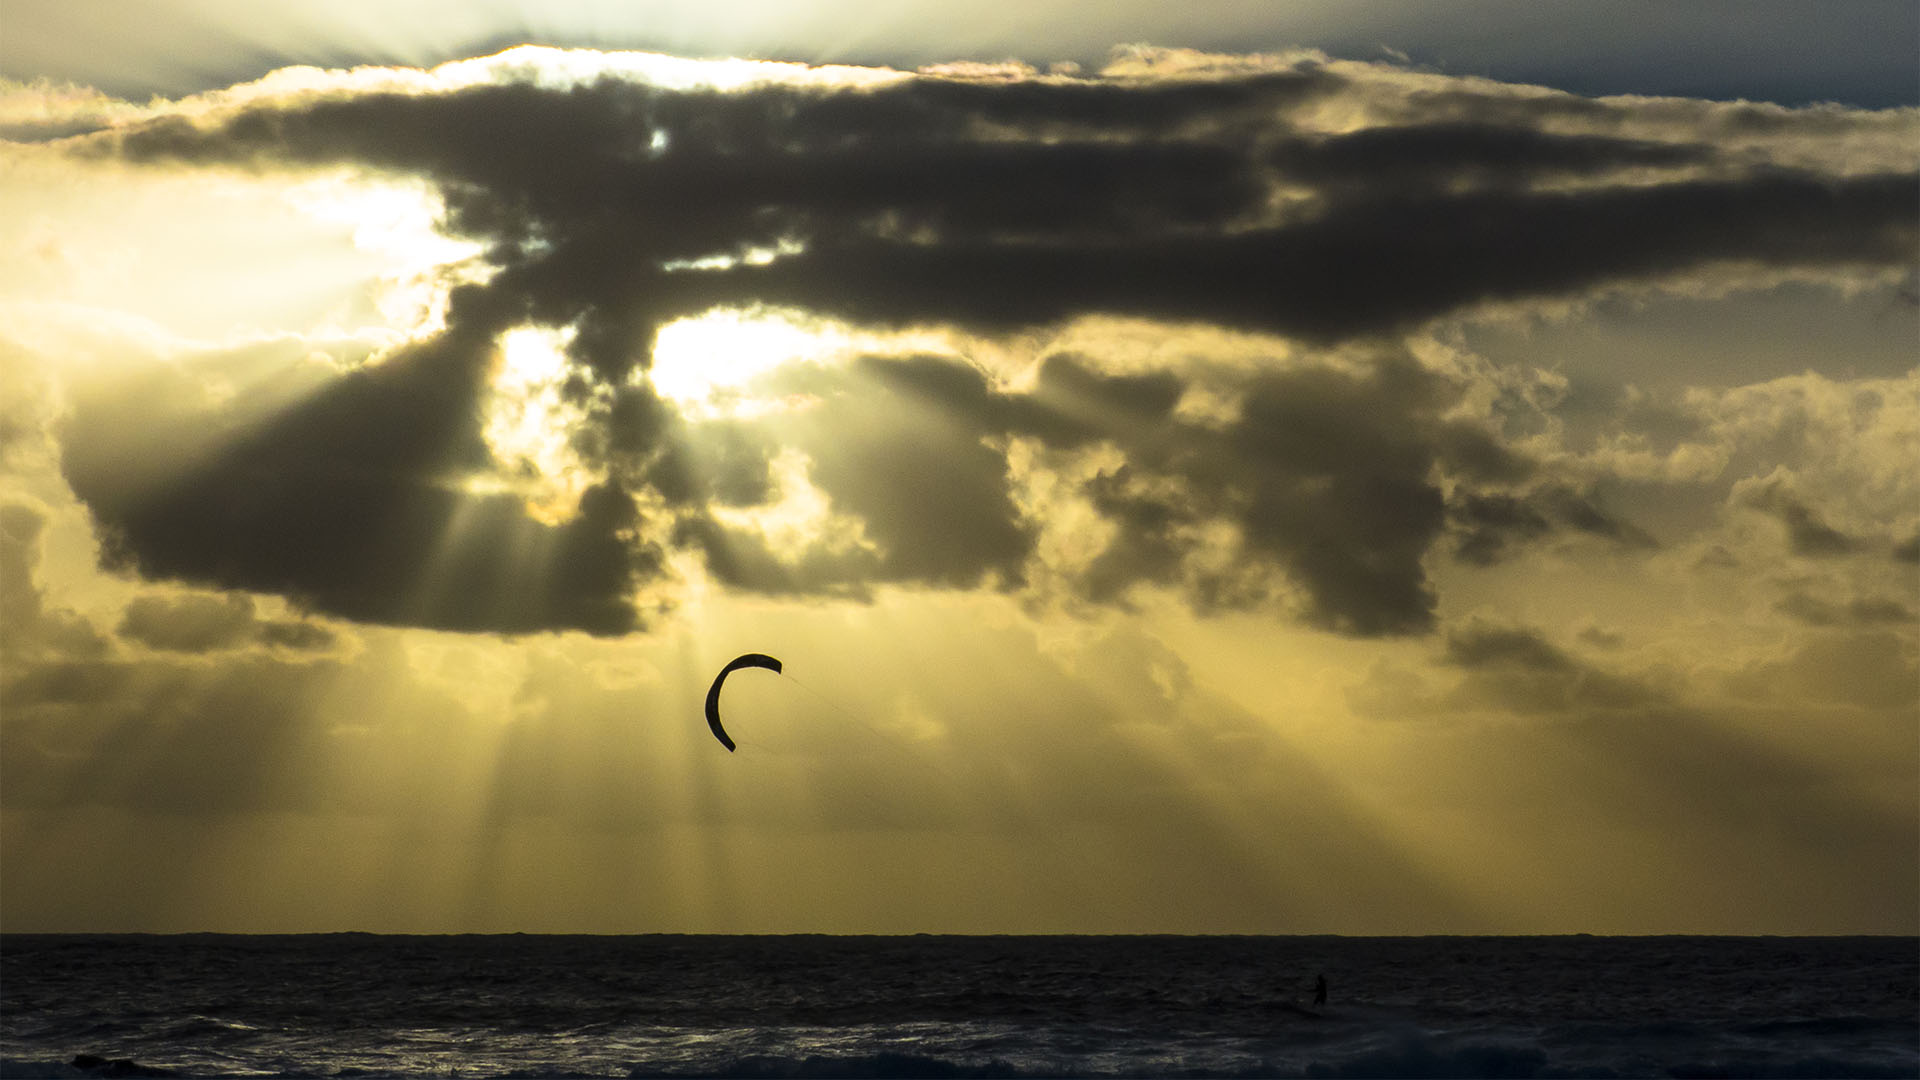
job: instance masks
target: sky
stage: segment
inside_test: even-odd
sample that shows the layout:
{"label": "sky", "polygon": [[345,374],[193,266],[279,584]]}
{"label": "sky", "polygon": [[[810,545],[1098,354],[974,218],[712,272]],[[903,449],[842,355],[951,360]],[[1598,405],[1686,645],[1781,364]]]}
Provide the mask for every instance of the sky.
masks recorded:
{"label": "sky", "polygon": [[[1115,933],[1920,933],[1920,10],[1909,4],[1406,4],[1019,5],[683,4],[17,3],[0,46],[0,927],[1,931]],[[736,672],[721,698],[734,754],[710,735],[700,707],[720,665],[746,651],[781,657],[785,672]]]}

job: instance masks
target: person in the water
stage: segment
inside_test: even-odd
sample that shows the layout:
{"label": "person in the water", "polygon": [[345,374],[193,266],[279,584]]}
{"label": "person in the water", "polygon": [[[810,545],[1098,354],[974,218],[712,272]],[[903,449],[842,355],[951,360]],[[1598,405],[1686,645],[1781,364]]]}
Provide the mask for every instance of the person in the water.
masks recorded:
{"label": "person in the water", "polygon": [[1323,973],[1316,976],[1315,989],[1313,1003],[1315,1007],[1322,1007],[1326,1005],[1328,987],[1326,978]]}

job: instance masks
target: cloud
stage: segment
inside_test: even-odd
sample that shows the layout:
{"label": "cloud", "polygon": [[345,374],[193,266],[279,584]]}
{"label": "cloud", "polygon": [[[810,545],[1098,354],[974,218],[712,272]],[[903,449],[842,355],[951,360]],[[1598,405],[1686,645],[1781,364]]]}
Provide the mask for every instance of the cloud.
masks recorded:
{"label": "cloud", "polygon": [[1446,638],[1445,657],[1448,662],[1469,670],[1490,669],[1566,673],[1575,670],[1575,664],[1565,653],[1550,644],[1537,633],[1526,629],[1476,623],[1457,629]]}
{"label": "cloud", "polygon": [[1325,192],[1324,199],[1362,203],[1441,195],[1447,191],[1486,190],[1521,192],[1548,183],[1603,184],[1629,171],[1685,174],[1690,168],[1713,162],[1718,155],[1709,145],[1627,138],[1595,134],[1557,134],[1499,122],[1441,121],[1368,127],[1348,133],[1278,141],[1268,152],[1268,161],[1285,180]]}
{"label": "cloud", "polygon": [[48,606],[37,579],[48,516],[44,507],[18,501],[0,502],[0,607],[7,615],[0,623],[0,659],[27,661],[49,655],[95,657],[108,650],[110,643],[85,620],[63,608]]}
{"label": "cloud", "polygon": [[1690,391],[1691,404],[1708,415],[1711,437],[1727,446],[1729,467],[1738,478],[1729,502],[1770,514],[1787,527],[1789,542],[1799,554],[1837,554],[1850,549],[1868,551],[1894,545],[1920,522],[1920,488],[1907,464],[1915,437],[1920,437],[1920,373],[1909,369],[1896,377],[1872,379],[1845,379],[1811,372],[1720,392]]}
{"label": "cloud", "polygon": [[[445,191],[451,229],[485,240],[504,269],[492,289],[545,322],[581,322],[580,358],[613,376],[645,352],[649,329],[677,316],[748,300],[796,305],[868,323],[947,322],[999,333],[1092,312],[1121,312],[1334,339],[1394,331],[1479,302],[1565,295],[1624,280],[1658,278],[1729,261],[1779,267],[1902,266],[1914,242],[1912,166],[1857,176],[1726,159],[1707,144],[1542,129],[1520,106],[1539,102],[1476,88],[1450,110],[1353,132],[1303,131],[1296,114],[1346,96],[1365,107],[1380,90],[1364,70],[1311,67],[1210,78],[973,80],[920,77],[853,91],[766,85],[735,92],[675,91],[610,78],[561,91],[529,85],[479,85],[437,94],[373,93],[255,104],[209,123],[166,117],[81,145],[146,162],[349,164],[425,174]],[[773,246],[784,239],[802,250],[764,263],[668,274],[662,265]],[[1588,104],[1629,123],[1631,103]]]}
{"label": "cloud", "polygon": [[[335,378],[257,424],[205,404],[133,424],[133,401],[83,405],[65,432],[64,471],[107,537],[109,558],[149,577],[290,596],[318,611],[364,621],[468,630],[626,632],[642,625],[640,593],[666,580],[667,547],[700,551],[712,576],[742,590],[863,596],[879,584],[1036,590],[1055,580],[1083,602],[1122,603],[1139,587],[1176,589],[1201,609],[1273,606],[1340,633],[1381,636],[1431,630],[1437,601],[1422,560],[1449,534],[1462,561],[1492,566],[1523,545],[1572,534],[1650,550],[1652,534],[1473,417],[1450,414],[1463,388],[1382,345],[1433,320],[1494,303],[1559,300],[1723,270],[1809,276],[1906,266],[1920,208],[1911,161],[1887,150],[1914,128],[1905,113],[1744,109],[1667,100],[1587,99],[1306,56],[1233,58],[1139,51],[1092,77],[956,70],[855,81],[749,79],[727,89],[535,50],[461,77],[313,77],[129,121],[59,144],[78,160],[268,170],[343,167],[424,177],[441,192],[447,231],[481,243],[492,275],[452,289],[445,329]],[[655,331],[675,319],[773,304],[867,328],[934,326],[999,342],[1099,315],[1127,315],[1169,336],[1198,325],[1283,336],[1327,362],[1263,361],[1263,370],[1224,380],[1187,361],[1121,375],[1098,354],[1042,356],[1027,386],[953,356],[867,357],[842,366],[779,369],[750,389],[806,405],[723,422],[684,416],[645,383]],[[517,493],[473,485],[503,469],[481,423],[499,337],[524,324],[564,329],[570,443],[599,474],[564,522],[535,515]],[[767,523],[810,498],[831,529],[808,545],[774,540]],[[1100,535],[1070,559],[1048,545],[1046,514],[1072,506]],[[144,472],[164,429],[201,449],[162,478]],[[1848,539],[1807,517],[1793,542],[1808,551]],[[1230,406],[1207,424],[1178,411],[1197,392]],[[1843,160],[1807,151],[1836,139],[1856,149]]]}
{"label": "cloud", "polygon": [[1662,706],[1667,697],[1660,689],[1589,666],[1531,629],[1478,620],[1451,627],[1445,636],[1443,661],[1466,672],[1467,679],[1450,697],[1459,707],[1485,703],[1526,715],[1570,722],[1575,718],[1635,714]]}
{"label": "cloud", "polygon": [[[808,679],[809,695],[778,690],[777,707],[741,709],[742,754],[714,770],[716,749],[685,703],[693,685],[660,672],[694,656],[669,638],[641,644],[551,639],[513,642],[362,630],[351,653],[299,654],[240,640],[248,604],[170,589],[134,598],[123,622],[170,648],[124,638],[97,653],[9,648],[0,656],[0,804],[9,814],[60,825],[57,843],[24,845],[10,865],[22,880],[53,881],[114,863],[91,845],[69,846],[95,816],[125,817],[148,844],[156,822],[195,826],[168,853],[170,862],[195,861],[196,844],[240,844],[238,855],[270,857],[283,815],[324,825],[310,850],[337,852],[339,868],[382,870],[381,851],[411,873],[450,843],[489,903],[501,892],[491,879],[527,872],[513,845],[529,831],[563,847],[588,837],[640,860],[632,889],[648,889],[684,870],[656,845],[689,827],[725,829],[750,851],[763,842],[806,853],[799,866],[765,870],[745,852],[720,900],[698,892],[701,906],[742,902],[782,926],[799,885],[810,920],[834,918],[814,875],[845,882],[873,855],[964,875],[975,850],[1033,863],[1018,910],[1067,926],[1120,873],[1140,874],[1101,925],[1141,930],[1202,916],[1236,926],[1333,925],[1356,905],[1393,925],[1476,923],[1469,902],[1311,757],[1271,741],[1263,721],[1199,687],[1178,656],[1143,632],[1115,626],[1057,658],[1034,642],[1035,627],[1002,605],[1008,620],[957,619],[947,599],[892,598],[887,619],[808,606],[754,605],[753,624]],[[882,909],[893,918],[925,918],[946,891],[905,888]],[[21,543],[0,551],[0,582],[15,582],[33,549]],[[421,901],[440,918],[461,917],[456,893],[428,892]],[[0,510],[5,537],[33,532],[36,516]],[[348,901],[351,919],[376,919],[391,896]],[[241,896],[285,884],[277,862],[261,886],[239,871]],[[1192,882],[1219,877],[1218,895],[1195,907]],[[966,904],[995,909],[1000,893],[989,888]],[[1269,838],[1290,829],[1299,837],[1276,849]],[[1190,783],[1197,761],[1213,783]]]}
{"label": "cloud", "polygon": [[1844,603],[1838,603],[1803,590],[1793,590],[1775,605],[1778,610],[1807,625],[1820,626],[1895,624],[1911,623],[1920,618],[1907,603],[1890,596],[1856,597]]}
{"label": "cloud", "polygon": [[802,255],[705,274],[687,282],[689,311],[745,297],[825,311],[852,320],[893,326],[942,319],[982,333],[1004,333],[1052,324],[1082,313],[1118,313],[1281,333],[1328,341],[1408,330],[1430,319],[1483,302],[1564,295],[1631,279],[1665,276],[1727,260],[1813,267],[1887,263],[1904,256],[1904,223],[1919,207],[1910,177],[1834,182],[1780,176],[1745,183],[1691,182],[1600,194],[1466,195],[1337,209],[1295,225],[1203,237],[1171,236],[1016,246],[973,238],[934,245],[878,239],[814,240]]}
{"label": "cloud", "polygon": [[119,628],[120,635],[156,649],[185,652],[205,652],[229,647],[247,639],[253,630],[253,605],[251,599],[243,595],[232,595],[222,598],[199,596],[170,600],[154,597],[141,597],[128,605]]}
{"label": "cloud", "polygon": [[[1899,546],[1920,519],[1920,487],[1906,463],[1920,431],[1920,386],[1913,375],[1847,378],[1810,371],[1738,386],[1686,385],[1684,369],[1662,407],[1646,407],[1656,395],[1627,382],[1598,395],[1574,379],[1528,386],[1524,371],[1465,355],[1459,366],[1496,432],[1535,461],[1535,474],[1524,484],[1491,484],[1456,495],[1450,503],[1455,556],[1471,566],[1498,567],[1528,545],[1544,545],[1555,556],[1612,551],[1612,564],[1665,565],[1664,553],[1681,553],[1700,570],[1745,567],[1742,584],[1725,577],[1711,589],[1734,593],[1761,586],[1743,602],[1771,606],[1783,588],[1819,575],[1829,580],[1815,591],[1826,604],[1845,608],[1850,598],[1895,595],[1912,586],[1898,578]],[[1700,323],[1695,332],[1718,332],[1718,318]],[[1812,609],[1795,604],[1782,613],[1812,614]],[[1901,336],[1898,326],[1887,326],[1889,343]]]}
{"label": "cloud", "polygon": [[[1420,561],[1448,516],[1435,469],[1467,481],[1524,474],[1526,465],[1466,422],[1440,419],[1459,389],[1400,353],[1314,358],[1285,369],[1227,378],[1239,415],[1223,426],[1184,419],[1175,409],[1192,384],[1171,372],[1107,375],[1073,354],[1051,354],[1039,364],[1030,388],[998,387],[963,357],[866,357],[842,369],[811,368],[769,376],[764,388],[771,397],[811,396],[816,406],[767,423],[779,443],[795,447],[812,463],[808,477],[832,507],[860,524],[868,549],[834,551],[826,540],[787,561],[710,517],[693,517],[681,535],[706,549],[711,570],[735,586],[772,592],[848,590],[865,581],[1018,588],[1043,571],[1086,601],[1124,604],[1135,586],[1171,588],[1201,610],[1281,605],[1319,626],[1365,636],[1419,632],[1429,627],[1434,598]],[[1106,529],[1106,540],[1077,563],[1045,565],[1040,536],[1066,503],[1089,507]],[[1024,440],[1031,485],[1043,473],[1053,502],[1026,501],[1010,462]],[[1222,542],[1231,549],[1230,566],[1218,562]]]}
{"label": "cloud", "polygon": [[1752,488],[1745,498],[1746,505],[1774,516],[1785,526],[1789,550],[1795,555],[1813,558],[1828,558],[1852,554],[1862,546],[1861,541],[1829,526],[1816,511],[1778,482]]}
{"label": "cloud", "polygon": [[137,597],[125,609],[120,634],[155,651],[152,656],[131,656],[83,614],[50,604],[39,579],[46,515],[41,508],[15,502],[0,506],[0,604],[8,613],[0,632],[0,698],[6,701],[5,723],[0,725],[0,801],[9,809],[112,804],[191,814],[309,805],[309,792],[269,782],[289,747],[316,734],[319,690],[339,670],[338,659],[319,651],[333,642],[326,629],[304,623],[256,619],[252,602],[244,597]]}
{"label": "cloud", "polygon": [[[1752,890],[1761,888],[1783,910],[1830,911],[1837,895],[1866,920],[1913,909],[1910,856],[1915,840],[1912,719],[1917,671],[1910,644],[1883,626],[1843,630],[1794,629],[1787,653],[1755,664],[1732,656],[1694,658],[1684,644],[1669,643],[1640,656],[1615,650],[1600,664],[1538,629],[1502,619],[1474,617],[1447,625],[1431,668],[1417,669],[1382,663],[1349,700],[1363,715],[1396,722],[1394,735],[1427,746],[1420,770],[1439,769],[1443,804],[1452,807],[1467,792],[1503,843],[1540,843],[1566,865],[1613,864],[1612,874],[1664,891],[1672,876],[1711,867],[1710,880],[1731,886],[1715,904],[1752,904]],[[1689,906],[1670,897],[1669,917]],[[1608,838],[1632,837],[1620,853]]]}
{"label": "cloud", "polygon": [[1605,539],[1625,548],[1654,548],[1658,543],[1646,531],[1599,508],[1592,497],[1579,495],[1562,485],[1549,485],[1520,494],[1498,491],[1464,493],[1449,510],[1459,532],[1454,552],[1459,561],[1487,567],[1503,561],[1516,548],[1568,530]]}
{"label": "cloud", "polygon": [[1594,647],[1607,650],[1617,650],[1625,645],[1625,637],[1621,633],[1598,625],[1588,624],[1579,631],[1579,640]]}
{"label": "cloud", "polygon": [[[1851,719],[1868,743],[1908,727],[1920,675],[1905,623],[1912,620],[1883,602],[1871,600],[1853,607],[1858,623],[1838,629],[1793,629],[1786,654],[1761,660],[1699,663],[1684,674],[1669,665],[1655,665],[1640,673],[1624,670],[1624,659],[1604,667],[1558,645],[1537,629],[1478,616],[1447,627],[1438,660],[1464,674],[1464,680],[1428,699],[1424,707],[1435,715],[1493,706],[1529,721],[1551,721],[1597,733],[1615,724],[1653,736],[1664,723],[1672,728],[1658,738],[1693,756],[1725,739],[1752,743],[1740,756],[1752,764],[1775,712],[1790,718],[1807,710],[1858,710]],[[1710,782],[1706,788],[1724,790],[1737,785]],[[1785,769],[1788,752],[1782,749],[1777,769]]]}
{"label": "cloud", "polygon": [[325,627],[309,622],[259,619],[253,599],[245,594],[208,595],[192,594],[180,596],[140,596],[127,603],[118,630],[119,636],[157,651],[204,653],[236,649],[256,642],[292,650],[325,650],[335,643],[335,635]]}
{"label": "cloud", "polygon": [[64,475],[95,517],[106,563],[156,579],[283,595],[318,611],[360,621],[497,632],[579,629],[602,634],[624,633],[639,624],[633,593],[658,567],[657,558],[632,536],[639,515],[628,496],[611,484],[588,489],[570,521],[554,526],[533,518],[518,495],[465,490],[461,483],[494,463],[480,432],[479,405],[491,343],[451,331],[325,382],[300,402],[244,423],[250,403],[207,402],[204,388],[184,372],[98,385],[80,399],[62,436]]}
{"label": "cloud", "polygon": [[1853,625],[1805,629],[1795,635],[1784,655],[1752,659],[1725,678],[1730,694],[1748,707],[1782,706],[1796,710],[1816,709],[1830,717],[1837,712],[1858,711],[1874,717],[1888,733],[1902,740],[1897,749],[1904,754],[1910,747],[1913,710],[1920,701],[1920,657],[1916,656],[1913,627],[1886,618],[1877,604],[1868,608],[1869,618]]}
{"label": "cloud", "polygon": [[0,506],[0,598],[9,613],[8,625],[29,625],[37,621],[40,613],[40,595],[33,579],[33,569],[38,560],[38,540],[44,525],[44,515],[28,505],[12,502]]}
{"label": "cloud", "polygon": [[1894,545],[1892,556],[1896,561],[1907,563],[1920,563],[1920,534]]}

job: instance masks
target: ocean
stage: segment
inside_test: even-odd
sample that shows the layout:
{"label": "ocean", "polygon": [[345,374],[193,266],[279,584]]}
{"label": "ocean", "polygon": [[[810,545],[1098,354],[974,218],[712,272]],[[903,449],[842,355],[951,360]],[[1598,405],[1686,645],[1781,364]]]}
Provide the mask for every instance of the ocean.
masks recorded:
{"label": "ocean", "polygon": [[[542,1077],[1266,1077],[1920,1077],[1920,938],[1605,937],[451,936],[329,935],[8,935],[0,938],[0,1076]],[[1314,979],[1325,974],[1327,1005],[1313,1006]]]}

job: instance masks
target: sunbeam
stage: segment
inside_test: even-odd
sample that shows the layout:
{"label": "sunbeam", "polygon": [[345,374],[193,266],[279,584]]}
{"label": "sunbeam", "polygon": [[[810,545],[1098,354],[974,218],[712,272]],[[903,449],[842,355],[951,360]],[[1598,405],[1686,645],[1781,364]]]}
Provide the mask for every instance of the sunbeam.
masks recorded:
{"label": "sunbeam", "polygon": [[[1731,75],[1694,97],[1630,78],[1610,97],[1488,67],[1468,76],[1413,48],[1180,39],[1079,54],[1024,50],[786,61],[514,42],[510,34],[415,62],[354,50],[132,101],[49,80],[0,85],[0,601],[0,927],[293,929],[1118,932],[1887,932],[1920,913],[1912,870],[1920,512],[1910,460],[1919,429],[1912,103],[1764,97]],[[738,686],[738,754],[714,746],[697,711],[715,664],[760,649],[786,658],[792,677]],[[94,895],[145,820],[181,854],[176,871],[140,852],[154,902]]]}
{"label": "sunbeam", "polygon": [[6,0],[0,57],[0,1075],[1920,1075],[1913,1005],[1920,976],[1920,290],[1920,4],[1673,4],[1521,0],[849,5],[842,0],[243,3],[239,0]]}

